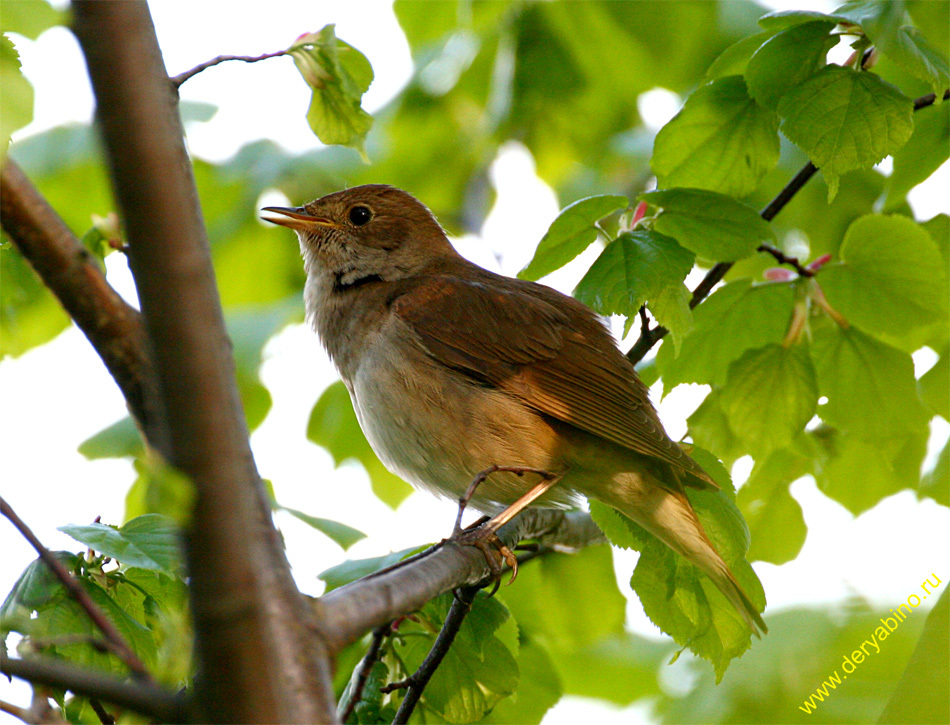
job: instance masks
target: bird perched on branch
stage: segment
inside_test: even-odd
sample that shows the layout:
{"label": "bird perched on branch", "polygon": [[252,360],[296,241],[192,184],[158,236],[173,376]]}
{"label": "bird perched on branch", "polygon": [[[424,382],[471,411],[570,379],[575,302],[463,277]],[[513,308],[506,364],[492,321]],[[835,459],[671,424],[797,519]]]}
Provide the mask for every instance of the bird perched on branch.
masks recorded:
{"label": "bird perched on branch", "polygon": [[707,536],[686,495],[684,487],[717,488],[708,474],[666,435],[645,386],[595,313],[583,304],[544,285],[496,275],[468,261],[455,251],[432,213],[410,194],[388,185],[365,185],[334,193],[297,208],[267,207],[268,219],[297,232],[307,275],[305,298],[308,315],[348,389],[362,430],[384,465],[408,481],[437,494],[460,498],[476,475],[494,466],[513,470],[494,470],[472,493],[471,505],[489,514],[505,510],[485,525],[490,533],[527,505],[567,506],[580,494],[603,502],[627,516],[708,575],[754,631],[766,629],[763,620]]}

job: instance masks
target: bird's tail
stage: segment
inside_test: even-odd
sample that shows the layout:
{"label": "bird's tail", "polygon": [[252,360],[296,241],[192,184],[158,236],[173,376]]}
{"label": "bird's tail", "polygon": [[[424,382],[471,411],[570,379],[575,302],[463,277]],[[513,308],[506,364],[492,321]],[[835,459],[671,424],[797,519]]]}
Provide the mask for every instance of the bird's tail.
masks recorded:
{"label": "bird's tail", "polygon": [[694,564],[709,577],[745,620],[754,634],[767,633],[768,629],[759,613],[707,536],[685,493],[680,490],[671,490],[649,475],[624,472],[617,476],[610,491],[598,491],[595,496],[636,522],[676,552]]}

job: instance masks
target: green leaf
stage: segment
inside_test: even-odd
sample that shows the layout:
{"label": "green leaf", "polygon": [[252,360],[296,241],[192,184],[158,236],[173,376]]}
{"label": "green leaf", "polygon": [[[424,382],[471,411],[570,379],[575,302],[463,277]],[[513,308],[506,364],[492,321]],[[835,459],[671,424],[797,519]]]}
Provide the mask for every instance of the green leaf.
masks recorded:
{"label": "green leaf", "polygon": [[[426,687],[422,701],[427,711],[435,711],[438,716],[451,723],[469,723],[478,721],[505,697],[511,695],[518,686],[520,675],[514,654],[497,635],[499,626],[509,617],[499,602],[480,593],[473,602],[471,610],[461,625],[458,635]],[[394,638],[394,649],[408,672],[415,672],[428,654],[434,640],[434,631],[441,626],[452,602],[453,594],[449,591],[426,604],[418,615],[420,622],[405,622],[399,628],[400,637]]]}
{"label": "green leaf", "polygon": [[747,453],[744,446],[735,435],[731,428],[720,403],[720,393],[719,389],[713,389],[699,406],[687,420],[689,437],[697,444],[713,452],[723,461],[730,465],[736,460]]}
{"label": "green leaf", "polygon": [[760,244],[774,244],[776,240],[774,232],[753,208],[725,195],[701,189],[673,188],[640,194],[639,199],[663,209],[655,224],[656,230],[675,238],[682,246],[696,253],[700,258],[718,261],[732,261],[753,255]]}
{"label": "green leaf", "polygon": [[946,507],[950,507],[950,441],[941,450],[933,468],[925,473],[921,480],[918,492],[919,498],[928,497]]}
{"label": "green leaf", "polygon": [[829,400],[818,408],[818,415],[825,421],[846,432],[852,433],[872,443],[880,444],[887,441],[898,440],[925,427],[929,417],[918,399],[911,356],[871,337],[854,327],[843,329],[827,321],[821,325],[813,324],[812,352],[820,394]]}
{"label": "green leaf", "polygon": [[629,317],[636,316],[640,307],[649,300],[655,300],[668,286],[679,286],[692,267],[695,255],[679,245],[675,239],[652,231],[624,232],[607,246],[575,288],[573,295],[602,315],[621,314]]}
{"label": "green leaf", "polygon": [[55,9],[45,0],[16,0],[16,2],[5,2],[3,7],[2,28],[3,33],[13,32],[26,37],[35,41],[44,31],[55,25],[65,24],[67,17],[65,12]]}
{"label": "green leaf", "polygon": [[390,507],[395,508],[412,492],[411,487],[386,469],[373,451],[360,428],[348,393],[342,382],[337,381],[326,389],[313,408],[307,426],[307,439],[328,450],[333,457],[336,467],[351,459],[359,460],[369,476],[374,493]]}
{"label": "green leaf", "polygon": [[818,388],[813,367],[807,351],[801,346],[786,347],[773,344],[762,348],[750,350],[730,365],[727,382],[721,391],[720,403],[730,427],[737,437],[744,442],[755,458],[763,457],[772,451],[787,446],[802,430],[815,413],[818,397]]}
{"label": "green leaf", "polygon": [[581,199],[565,207],[551,225],[539,243],[533,258],[526,267],[519,272],[518,277],[522,279],[536,280],[558,269],[573,259],[597,239],[598,231],[595,225],[599,220],[619,210],[627,207],[629,200],[624,196],[601,195]]}
{"label": "green leaf", "polygon": [[806,23],[821,21],[828,21],[836,23],[844,22],[845,18],[834,15],[813,11],[789,10],[791,11],[775,11],[762,16],[758,21],[760,26],[770,31],[775,32]]}
{"label": "green leaf", "polygon": [[611,544],[626,549],[641,550],[646,542],[648,535],[643,528],[637,525],[631,520],[611,507],[597,500],[589,500],[589,507],[591,516],[597,525],[606,536]]}
{"label": "green leaf", "polygon": [[944,349],[936,363],[917,380],[918,393],[925,405],[950,422],[950,347]]}
{"label": "green leaf", "polygon": [[562,696],[563,690],[557,668],[546,650],[535,641],[528,641],[519,648],[516,659],[519,675],[518,687],[513,695],[500,701],[482,722],[489,723],[517,723],[529,725],[541,722],[544,715]]}
{"label": "green leaf", "polygon": [[795,298],[793,285],[785,283],[771,283],[755,285],[748,279],[740,279],[722,286],[693,311],[695,328],[684,340],[678,356],[670,345],[661,345],[657,358],[657,365],[664,382],[664,393],[682,383],[705,383],[719,385],[725,384],[729,365],[750,349],[763,347],[768,344],[781,342],[786,333]]}
{"label": "green leaf", "polygon": [[145,569],[159,571],[172,575],[176,574],[182,565],[179,537],[180,530],[170,518],[157,514],[146,514],[135,518],[118,528],[98,523],[83,525],[70,524],[57,528],[94,550],[111,557],[124,564]]}
{"label": "green leaf", "polygon": [[651,165],[661,188],[692,187],[743,197],[755,190],[764,174],[774,167],[779,157],[778,119],[775,113],[758,105],[749,95],[741,75],[716,79],[701,87],[690,96],[682,110],[657,133]]}
{"label": "green leaf", "polygon": [[358,541],[366,538],[366,534],[352,527],[337,521],[315,517],[295,509],[283,506],[278,506],[279,509],[285,511],[325,535],[346,550]]}
{"label": "green leaf", "polygon": [[57,300],[39,279],[19,252],[8,243],[0,244],[0,358],[20,355],[35,347],[51,340],[71,324],[70,318],[66,315]]}
{"label": "green leaf", "polygon": [[811,471],[811,460],[789,449],[775,450],[755,466],[748,480],[742,487],[737,496],[737,503],[750,529],[751,543],[747,556],[750,561],[758,560],[780,565],[792,560],[798,555],[805,541],[807,530],[800,504],[789,494],[789,484]]}
{"label": "green leaf", "polygon": [[187,476],[153,455],[134,460],[134,466],[138,475],[126,495],[125,504],[125,519],[129,521],[146,514],[160,514],[172,520],[182,529],[187,528],[192,516],[196,493],[195,487]]}
{"label": "green leaf", "polygon": [[943,104],[939,106],[927,109],[914,114],[915,125],[914,132],[909,141],[897,152],[893,155],[893,170],[888,180],[886,201],[884,207],[885,211],[897,210],[905,202],[907,193],[914,187],[928,178],[950,157],[950,106]]}
{"label": "green leaf", "polygon": [[693,315],[689,305],[692,298],[692,292],[682,283],[667,287],[655,296],[648,306],[650,310],[656,318],[658,322],[669,330],[675,347],[679,350],[685,337],[694,327]]}
{"label": "green leaf", "polygon": [[131,417],[127,416],[108,426],[81,443],[78,448],[78,452],[90,461],[108,458],[141,457],[144,453],[144,448],[137,426]]}
{"label": "green leaf", "polygon": [[948,286],[946,269],[937,246],[926,232],[912,220],[902,215],[866,215],[851,223],[840,250],[841,264],[825,266],[820,275],[820,284],[830,304],[850,322],[866,331],[898,343],[906,341],[911,349],[918,346],[916,333],[924,334],[936,326],[946,327],[948,315]]}
{"label": "green leaf", "polygon": [[377,557],[354,560],[349,560],[325,570],[318,575],[319,579],[325,583],[327,592],[399,562],[408,557],[420,551],[426,547],[412,547],[400,551]]}
{"label": "green leaf", "polygon": [[372,68],[363,54],[335,36],[335,25],[329,24],[316,33],[304,34],[288,50],[304,79],[314,92],[307,115],[308,124],[317,136],[324,144],[339,144],[355,148],[365,159],[364,142],[373,121],[372,117],[361,108],[361,98],[374,78]]}
{"label": "green leaf", "polygon": [[4,33],[0,38],[0,84],[4,88],[0,103],[0,162],[5,162],[11,134],[15,131],[29,124],[33,118],[33,105],[34,95],[32,86],[22,73],[19,55],[11,40]]}
{"label": "green leaf", "polygon": [[913,133],[913,104],[896,88],[873,74],[830,65],[788,92],[780,101],[778,110],[783,119],[781,129],[789,139],[802,148],[817,167],[822,170],[829,187],[829,200],[833,199],[837,191],[839,177],[848,171],[870,167],[901,148]]}
{"label": "green leaf", "polygon": [[926,449],[926,427],[919,427],[911,431],[902,431],[900,435],[885,441],[869,441],[851,433],[833,434],[820,441],[825,446],[825,454],[816,460],[815,479],[820,490],[856,516],[874,507],[882,500],[906,488],[917,489],[919,482],[920,470]]}
{"label": "green leaf", "polygon": [[742,39],[725,49],[709,67],[706,72],[706,77],[710,79],[744,74],[749,61],[755,52],[767,41],[774,36],[774,32],[766,31]]}
{"label": "green leaf", "polygon": [[[62,583],[42,559],[37,558],[27,566],[16,582],[0,607],[0,621],[4,621],[13,615],[15,608],[22,607],[29,611],[36,610],[44,605],[63,588]],[[75,569],[80,559],[75,553],[63,551],[52,552],[54,557],[70,571]],[[4,635],[6,630],[0,627],[0,635]]]}
{"label": "green leaf", "polygon": [[787,92],[813,75],[825,65],[827,52],[836,44],[838,39],[828,34],[834,27],[834,22],[823,20],[796,25],[775,35],[757,50],[749,62],[744,74],[750,95],[760,104],[775,111],[781,99]]}
{"label": "green leaf", "polygon": [[841,16],[860,26],[879,49],[883,53],[908,73],[930,85],[935,94],[941,94],[950,84],[950,69],[946,56],[927,42],[920,30],[912,25],[902,2],[871,2],[861,0],[854,2],[849,2],[836,10],[836,15]]}

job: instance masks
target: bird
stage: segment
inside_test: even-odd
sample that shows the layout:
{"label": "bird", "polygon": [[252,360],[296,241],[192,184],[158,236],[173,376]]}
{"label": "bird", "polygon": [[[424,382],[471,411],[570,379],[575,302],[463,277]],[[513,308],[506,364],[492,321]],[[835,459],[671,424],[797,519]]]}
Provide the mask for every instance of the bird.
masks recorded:
{"label": "bird", "polygon": [[[265,219],[297,233],[306,276],[304,298],[307,315],[350,395],[358,421],[373,450],[387,468],[422,490],[457,499],[469,492],[471,506],[498,519],[528,505],[566,508],[583,496],[601,502],[624,514],[708,576],[757,636],[768,629],[759,613],[707,536],[686,494],[686,488],[718,489],[711,477],[666,433],[644,385],[599,316],[586,305],[543,284],[498,275],[467,260],[455,250],[433,213],[412,195],[391,185],[367,184],[334,192],[299,207],[265,207]],[[488,470],[478,488],[467,490],[474,477]]]}

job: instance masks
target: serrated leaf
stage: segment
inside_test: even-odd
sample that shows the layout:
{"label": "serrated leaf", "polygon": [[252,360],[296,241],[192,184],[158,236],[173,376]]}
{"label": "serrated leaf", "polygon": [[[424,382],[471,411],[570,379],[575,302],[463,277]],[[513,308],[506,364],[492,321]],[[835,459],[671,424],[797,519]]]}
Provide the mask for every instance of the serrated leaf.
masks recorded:
{"label": "serrated leaf", "polygon": [[885,211],[895,210],[905,203],[907,194],[911,189],[931,176],[950,156],[950,105],[942,104],[917,113],[914,115],[915,126],[913,134],[907,143],[893,155],[893,171],[888,178],[887,195],[884,207]]}
{"label": "serrated leaf", "polygon": [[912,220],[902,215],[883,216],[871,214],[857,219],[849,227],[840,249],[841,263],[826,266],[819,277],[821,286],[830,304],[850,322],[870,333],[884,336],[891,341],[911,340],[909,347],[914,348],[915,333],[928,330],[937,325],[945,326],[948,315],[948,294],[947,273],[937,246],[926,232]]}
{"label": "serrated leaf", "polygon": [[664,393],[682,383],[706,383],[720,386],[725,384],[729,365],[747,350],[782,341],[785,336],[795,297],[793,286],[785,283],[775,283],[754,285],[747,278],[723,285],[693,311],[694,329],[685,339],[679,354],[675,354],[672,346],[662,345],[657,355],[657,365],[664,382]]}
{"label": "serrated leaf", "polygon": [[854,327],[843,329],[827,321],[821,325],[813,324],[812,356],[814,360],[819,392],[829,400],[818,408],[818,414],[822,419],[846,432],[852,433],[866,440],[879,443],[899,439],[926,426],[929,417],[918,399],[911,356],[873,338]]}
{"label": "serrated leaf", "polygon": [[[22,607],[29,611],[36,610],[45,604],[63,588],[62,583],[42,559],[37,558],[27,566],[16,582],[0,607],[0,621],[5,620],[13,614],[15,608]],[[74,569],[80,558],[75,553],[64,551],[51,552],[54,557],[70,571]],[[0,628],[0,636],[4,633],[4,629]]]}
{"label": "serrated leaf", "polygon": [[285,511],[306,524],[325,535],[346,550],[358,541],[366,538],[366,534],[354,528],[340,522],[323,518],[315,517],[298,510],[284,506],[278,506],[279,509]]}
{"label": "serrated leaf", "polygon": [[111,557],[124,564],[145,569],[160,571],[174,576],[182,566],[179,537],[180,530],[170,518],[157,514],[145,514],[130,521],[118,529],[99,523],[84,525],[71,524],[57,528],[95,551]]}
{"label": "serrated leaf", "polygon": [[361,99],[373,79],[373,71],[367,59],[357,50],[335,36],[335,25],[329,24],[316,33],[310,33],[300,37],[288,50],[304,79],[313,91],[307,119],[312,130],[323,143],[349,146],[357,150],[365,159],[364,142],[373,121],[372,117],[361,108]]}
{"label": "serrated leaf", "polygon": [[787,347],[774,344],[762,348],[749,351],[730,365],[727,382],[721,391],[720,404],[733,433],[747,445],[750,453],[757,458],[788,445],[802,430],[815,413],[818,397],[818,388],[812,363],[806,349],[800,346]]}
{"label": "serrated leaf", "polygon": [[745,77],[750,95],[761,105],[776,111],[783,95],[814,74],[825,65],[827,52],[837,43],[838,39],[829,35],[835,24],[831,21],[820,20],[793,26],[777,34],[762,45],[751,58],[745,71]]}
{"label": "serrated leaf", "polygon": [[629,205],[629,199],[624,196],[601,195],[584,198],[574,202],[563,209],[540,241],[532,259],[518,274],[520,279],[536,280],[550,273],[568,263],[594,242],[598,234],[595,224],[601,219]]}
{"label": "serrated leaf", "polygon": [[329,386],[320,397],[311,412],[307,427],[307,439],[328,450],[333,457],[336,467],[351,459],[359,460],[369,476],[374,493],[390,507],[395,508],[412,492],[411,487],[386,469],[371,448],[360,427],[348,393],[342,382],[338,381]]}
{"label": "serrated leaf", "polygon": [[700,258],[719,261],[733,261],[752,255],[761,244],[774,244],[776,240],[775,233],[753,208],[728,196],[707,190],[691,188],[671,188],[641,194],[638,198],[663,209],[655,224],[655,230],[674,238],[684,247],[696,253]]}
{"label": "serrated leaf", "polygon": [[777,110],[783,119],[781,129],[787,137],[806,152],[813,163],[822,170],[829,187],[829,200],[833,199],[837,191],[839,177],[848,171],[870,167],[901,148],[913,133],[913,107],[911,101],[896,88],[872,74],[830,64],[784,95]]}
{"label": "serrated leaf", "polygon": [[759,105],[750,97],[742,76],[729,76],[715,79],[692,94],[681,111],[657,133],[651,165],[661,187],[689,187],[709,190],[735,196],[745,196],[755,190],[764,174],[774,167],[779,157],[778,118],[774,112]]}
{"label": "serrated leaf", "polygon": [[930,85],[935,94],[941,94],[950,83],[950,69],[946,56],[927,42],[919,29],[913,26],[902,2],[870,2],[864,0],[847,3],[836,10],[835,14],[861,27],[874,44],[888,57],[910,74]]}
{"label": "serrated leaf", "polygon": [[627,549],[641,550],[649,536],[645,530],[634,522],[611,507],[597,500],[590,500],[589,505],[591,517],[607,538],[612,545]]}
{"label": "serrated leaf", "polygon": [[668,286],[679,286],[692,267],[695,255],[682,247],[673,238],[651,231],[624,232],[607,246],[575,288],[573,295],[602,315],[619,314],[635,317],[641,305],[660,296]]}
{"label": "serrated leaf", "polygon": [[805,541],[807,530],[800,504],[789,494],[789,484],[812,470],[811,460],[788,449],[775,450],[766,458],[756,464],[749,478],[737,494],[737,503],[750,529],[751,544],[747,556],[750,561],[764,561],[778,565],[791,561],[798,555]]}

